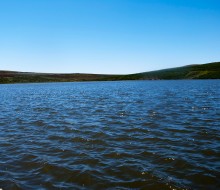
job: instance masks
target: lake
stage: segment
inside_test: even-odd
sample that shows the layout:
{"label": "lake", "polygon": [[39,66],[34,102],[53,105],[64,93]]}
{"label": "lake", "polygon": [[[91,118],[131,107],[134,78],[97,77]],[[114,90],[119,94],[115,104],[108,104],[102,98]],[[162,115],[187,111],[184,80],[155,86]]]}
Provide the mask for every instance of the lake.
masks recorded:
{"label": "lake", "polygon": [[184,189],[220,189],[220,80],[172,80],[170,81],[136,81],[102,82],[50,83],[0,85],[0,186],[3,190],[20,189],[28,190],[35,189],[41,190],[50,189],[77,189],[81,190],[94,189],[124,190],[151,189],[175,190]]}

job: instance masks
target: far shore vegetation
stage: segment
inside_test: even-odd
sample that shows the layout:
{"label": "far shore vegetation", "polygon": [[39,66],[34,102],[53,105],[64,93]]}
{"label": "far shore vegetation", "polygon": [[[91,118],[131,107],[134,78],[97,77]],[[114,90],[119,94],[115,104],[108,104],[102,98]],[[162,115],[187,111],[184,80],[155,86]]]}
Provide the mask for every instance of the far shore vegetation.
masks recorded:
{"label": "far shore vegetation", "polygon": [[155,71],[124,75],[116,75],[94,74],[81,74],[77,73],[71,74],[65,74],[33,73],[27,72],[5,71],[0,71],[0,84],[17,83],[28,83],[51,82],[64,82],[87,81],[109,81],[132,80],[166,80],[189,79],[220,79],[220,62],[213,62],[215,63],[210,63],[198,65],[190,65],[176,68],[166,69]]}

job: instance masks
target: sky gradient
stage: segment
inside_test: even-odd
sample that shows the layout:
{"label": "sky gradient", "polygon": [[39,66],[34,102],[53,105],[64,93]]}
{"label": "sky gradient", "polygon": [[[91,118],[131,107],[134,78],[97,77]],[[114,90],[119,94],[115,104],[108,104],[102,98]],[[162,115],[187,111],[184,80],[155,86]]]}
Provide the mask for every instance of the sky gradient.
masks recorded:
{"label": "sky gradient", "polygon": [[89,73],[124,74],[141,72],[181,66],[191,64],[197,64],[220,61],[220,0],[35,0],[0,0],[0,70],[9,70],[39,72],[74,73]]}

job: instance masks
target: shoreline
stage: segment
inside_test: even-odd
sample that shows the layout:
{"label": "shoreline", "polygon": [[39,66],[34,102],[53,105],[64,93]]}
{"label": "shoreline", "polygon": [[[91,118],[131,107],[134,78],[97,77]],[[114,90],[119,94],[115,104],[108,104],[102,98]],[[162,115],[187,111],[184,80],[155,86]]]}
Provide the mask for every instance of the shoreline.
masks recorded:
{"label": "shoreline", "polygon": [[102,81],[117,81],[140,80],[181,80],[210,79],[220,79],[220,62],[213,62],[215,63],[210,63],[198,65],[191,65],[180,67],[160,70],[156,71],[144,72],[140,73],[123,75],[112,74],[95,74],[75,73],[69,74],[65,73],[61,74],[53,73],[41,73],[27,72],[5,71],[0,71],[0,84],[28,83],[37,83],[60,82],[79,82]]}

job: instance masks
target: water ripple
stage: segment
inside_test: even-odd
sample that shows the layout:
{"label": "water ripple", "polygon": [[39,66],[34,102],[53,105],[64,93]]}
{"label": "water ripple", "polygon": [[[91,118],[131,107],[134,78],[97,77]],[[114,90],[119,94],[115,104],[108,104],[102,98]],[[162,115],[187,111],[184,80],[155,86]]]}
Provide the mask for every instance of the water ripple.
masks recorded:
{"label": "water ripple", "polygon": [[163,81],[105,82],[67,83],[0,85],[0,128],[0,145],[1,149],[0,170],[0,187],[5,190],[16,189],[103,189],[165,189],[169,190],[198,189],[220,189],[220,130],[219,126],[220,120],[220,80],[197,81]]}

